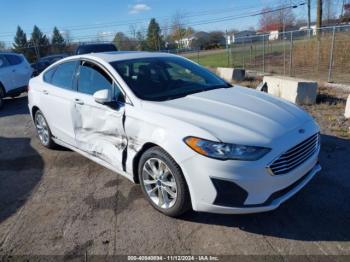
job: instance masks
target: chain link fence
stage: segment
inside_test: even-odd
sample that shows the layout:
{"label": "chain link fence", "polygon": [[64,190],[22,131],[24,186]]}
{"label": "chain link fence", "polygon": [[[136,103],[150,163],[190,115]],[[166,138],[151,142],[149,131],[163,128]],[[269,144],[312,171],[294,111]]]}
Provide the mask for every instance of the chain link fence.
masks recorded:
{"label": "chain link fence", "polygon": [[235,42],[229,45],[225,49],[202,51],[194,51],[181,54],[207,67],[238,67],[263,73],[283,75],[323,81],[350,84],[350,25],[342,26],[326,27],[319,29],[309,29],[286,32],[275,32],[272,34],[261,34],[244,37],[235,38]]}
{"label": "chain link fence", "polygon": [[[343,26],[326,27],[319,29],[309,29],[285,32],[276,32],[268,34],[259,34],[243,37],[236,37],[234,42],[223,49],[187,51],[183,50],[162,50],[165,52],[170,52],[184,56],[201,64],[208,67],[237,67],[262,73],[283,75],[323,81],[350,84],[350,25],[341,25]],[[34,43],[29,43],[27,47],[17,51],[24,54],[30,62],[36,62],[41,57],[49,55],[64,53],[68,55],[72,55],[78,45],[83,44],[80,42],[71,42],[59,46],[51,45],[38,45]]]}

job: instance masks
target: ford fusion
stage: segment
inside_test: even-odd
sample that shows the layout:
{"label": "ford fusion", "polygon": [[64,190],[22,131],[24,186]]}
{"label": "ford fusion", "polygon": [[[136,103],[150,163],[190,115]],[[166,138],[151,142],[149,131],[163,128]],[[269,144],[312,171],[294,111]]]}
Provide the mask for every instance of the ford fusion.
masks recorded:
{"label": "ford fusion", "polygon": [[190,208],[197,211],[232,214],[262,212],[275,209],[307,184],[321,168],[318,162],[320,143],[319,127],[308,114],[291,103],[261,92],[242,87],[230,85],[206,69],[184,58],[170,54],[139,52],[113,52],[91,54],[69,57],[55,63],[29,82],[29,107],[40,141],[45,147],[52,148],[57,144],[69,148],[139,184],[146,198],[155,209],[169,216],[179,216]]}

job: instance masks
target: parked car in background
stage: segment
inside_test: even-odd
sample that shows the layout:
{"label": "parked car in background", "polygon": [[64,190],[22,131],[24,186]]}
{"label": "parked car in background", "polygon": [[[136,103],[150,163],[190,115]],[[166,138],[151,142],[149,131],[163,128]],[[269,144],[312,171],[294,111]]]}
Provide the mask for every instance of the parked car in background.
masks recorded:
{"label": "parked car in background", "polygon": [[3,98],[8,97],[15,97],[26,91],[31,76],[33,71],[30,65],[26,59],[22,54],[10,53],[0,53],[0,108],[3,104]]}
{"label": "parked car in background", "polygon": [[95,44],[83,44],[78,46],[75,53],[77,55],[92,53],[110,52],[117,51],[118,51],[115,45],[111,43],[97,43]]}
{"label": "parked car in background", "polygon": [[191,207],[197,211],[221,213],[249,213],[273,210],[304,187],[321,169],[318,160],[320,145],[319,127],[311,116],[294,104],[265,93],[238,86],[233,87],[205,68],[182,57],[164,53],[130,52],[116,52],[75,56],[64,59],[52,65],[39,76],[31,79],[28,97],[30,110],[41,144],[51,148],[56,143],[71,149],[141,185],[144,195],[154,208],[170,216],[178,216]]}
{"label": "parked car in background", "polygon": [[33,76],[37,76],[38,75],[49,66],[54,63],[61,59],[62,59],[68,56],[67,54],[56,54],[54,55],[46,56],[39,59],[36,63],[32,63],[31,65],[33,69]]}

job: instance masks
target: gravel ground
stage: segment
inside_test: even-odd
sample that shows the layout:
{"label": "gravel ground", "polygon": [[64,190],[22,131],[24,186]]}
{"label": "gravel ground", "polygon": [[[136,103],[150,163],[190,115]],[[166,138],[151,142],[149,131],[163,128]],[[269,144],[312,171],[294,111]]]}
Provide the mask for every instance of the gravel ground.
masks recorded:
{"label": "gravel ground", "polygon": [[[142,196],[139,186],[69,150],[47,150],[40,145],[28,114],[26,95],[19,98],[6,100],[5,107],[0,114],[0,257],[7,258],[20,255],[56,255],[65,260],[70,260],[78,256],[82,259],[92,255],[160,255],[201,254],[212,255],[273,255],[278,260],[283,260],[289,255],[304,255],[311,260],[318,260],[311,255],[350,255],[350,175],[350,140],[347,131],[350,123],[341,117],[344,106],[342,98],[334,103],[324,102],[322,96],[319,104],[306,108],[320,123],[322,131],[322,147],[320,158],[323,169],[302,191],[273,212],[248,215],[220,215],[190,212],[178,219],[169,218],[152,209]],[[328,262],[338,257],[327,257]]]}

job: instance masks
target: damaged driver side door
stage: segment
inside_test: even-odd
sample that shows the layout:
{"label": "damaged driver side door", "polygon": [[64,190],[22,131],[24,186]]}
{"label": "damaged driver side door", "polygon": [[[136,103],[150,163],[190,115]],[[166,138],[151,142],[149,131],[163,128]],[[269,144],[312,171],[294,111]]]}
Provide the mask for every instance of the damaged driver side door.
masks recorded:
{"label": "damaged driver side door", "polygon": [[[118,170],[122,171],[122,164],[123,152],[127,144],[127,142],[123,124],[125,108],[124,103],[124,96],[120,89],[113,80],[109,73],[98,65],[89,61],[81,61],[78,69],[77,80],[77,95],[75,98],[75,106],[73,114],[76,143],[77,147],[81,150],[108,163]],[[111,100],[107,103],[96,102],[93,96],[96,92],[102,90],[108,90],[111,95]]]}

